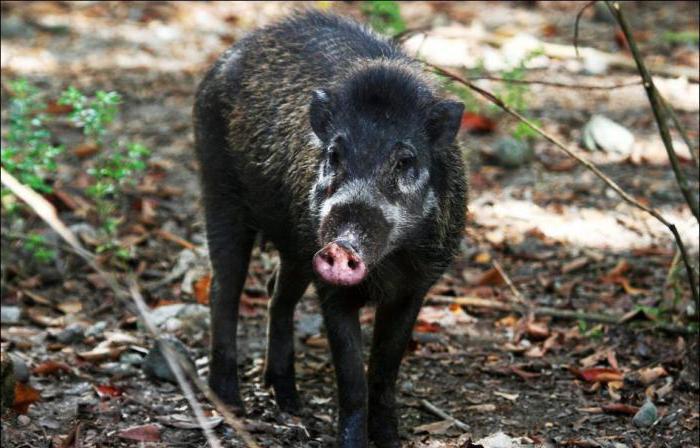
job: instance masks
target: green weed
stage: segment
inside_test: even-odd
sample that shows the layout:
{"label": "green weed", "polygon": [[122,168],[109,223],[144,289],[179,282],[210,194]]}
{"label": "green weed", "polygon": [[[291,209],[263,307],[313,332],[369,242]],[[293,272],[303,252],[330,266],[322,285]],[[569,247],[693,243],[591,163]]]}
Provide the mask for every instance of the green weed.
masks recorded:
{"label": "green weed", "polygon": [[377,31],[386,35],[393,36],[405,30],[406,25],[400,14],[400,7],[398,3],[394,1],[368,1],[363,3],[362,8],[363,13],[367,16],[370,26]]}

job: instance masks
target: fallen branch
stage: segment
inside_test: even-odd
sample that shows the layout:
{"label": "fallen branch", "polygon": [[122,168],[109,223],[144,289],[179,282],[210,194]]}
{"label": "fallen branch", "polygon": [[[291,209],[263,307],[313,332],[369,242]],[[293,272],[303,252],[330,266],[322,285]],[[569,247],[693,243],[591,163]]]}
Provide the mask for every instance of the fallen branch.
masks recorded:
{"label": "fallen branch", "polygon": [[443,419],[451,422],[460,429],[465,432],[470,430],[469,426],[460,420],[455,418],[445,411],[439,408],[427,400],[423,399],[420,402],[422,407],[437,416]]}
{"label": "fallen branch", "polygon": [[[428,297],[428,300],[434,303],[447,304],[455,304],[466,307],[490,309],[500,311],[517,313],[522,315],[526,315],[530,312],[537,316],[545,316],[571,320],[581,320],[589,322],[616,325],[625,325],[634,321],[626,319],[626,316],[620,316],[602,313],[594,313],[575,310],[566,310],[548,307],[534,307],[529,310],[527,308],[517,304],[508,303],[474,297],[464,296],[456,297],[436,295]],[[697,332],[684,326],[665,323],[654,323],[653,328],[659,329],[674,334],[694,334]]]}
{"label": "fallen branch", "polygon": [[[691,191],[687,179],[680,166],[680,162],[674,148],[667,122],[669,113],[665,103],[660,97],[659,93],[639,51],[629,25],[621,9],[619,2],[606,2],[607,6],[619,24],[626,39],[640,75],[643,81],[643,85],[646,92],[665,148],[679,187],[689,207],[696,219],[700,224],[700,206],[697,194]],[[692,152],[691,146],[688,150]]]}
{"label": "fallen branch", "polygon": [[472,76],[465,78],[471,81],[478,80],[486,80],[518,84],[533,84],[561,88],[585,90],[612,90],[632,86],[642,85],[642,81],[634,81],[626,83],[602,86],[600,85],[563,83],[551,81],[537,80],[511,79],[487,75],[481,76]]}
{"label": "fallen branch", "polygon": [[700,299],[695,280],[695,276],[688,253],[675,225],[662,216],[656,209],[645,205],[635,199],[626,192],[615,182],[605,174],[592,162],[576,153],[555,137],[546,132],[534,123],[505,104],[500,98],[458,75],[428,62],[423,63],[438,73],[466,86],[496,105],[504,111],[527,125],[540,135],[583,165],[611,188],[626,202],[648,213],[662,223],[671,231],[682,254],[689,281],[692,296],[696,303],[696,309],[700,308]]}
{"label": "fallen branch", "polygon": [[[0,181],[19,198],[29,205],[32,210],[64,239],[79,256],[91,266],[105,281],[113,291],[116,297],[122,300],[128,308],[133,308],[133,304],[129,300],[133,300],[136,306],[136,314],[140,314],[147,327],[158,340],[159,334],[153,325],[149,325],[150,321],[143,302],[137,288],[132,285],[131,294],[120,286],[114,275],[101,269],[94,260],[94,256],[84,248],[75,236],[57,216],[55,208],[47,200],[30,188],[24,185],[4,169],[0,167]],[[183,378],[177,374],[184,371],[195,385],[212,403],[223,417],[225,422],[235,429],[248,448],[260,448],[250,435],[241,421],[230,412],[225,405],[184,361],[181,355],[162,343],[163,353],[170,366],[171,361],[175,360],[176,368],[171,367],[185,396],[193,396],[189,384],[180,382]],[[193,406],[193,411],[206,436],[206,423],[197,416],[197,411]],[[214,448],[222,446],[217,440],[212,439]],[[211,445],[211,440],[207,438]]]}
{"label": "fallen branch", "polygon": [[[191,387],[187,380],[182,367],[187,364],[180,354],[169,345],[161,340],[155,340],[170,369],[173,373],[180,388],[194,413],[196,419],[205,436],[210,447],[215,448],[222,448],[221,443],[206,422],[202,407],[197,400]],[[158,330],[151,320],[147,305],[145,303],[135,283],[133,283],[130,288],[131,295],[138,309],[143,322],[150,333],[154,336],[158,336]]]}

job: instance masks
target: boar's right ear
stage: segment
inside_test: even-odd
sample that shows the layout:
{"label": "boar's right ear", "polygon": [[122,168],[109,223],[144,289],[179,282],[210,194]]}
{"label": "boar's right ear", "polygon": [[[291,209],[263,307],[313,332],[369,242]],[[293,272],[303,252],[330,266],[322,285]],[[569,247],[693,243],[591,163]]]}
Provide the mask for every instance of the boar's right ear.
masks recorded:
{"label": "boar's right ear", "polygon": [[429,139],[432,144],[441,145],[446,145],[452,143],[460,127],[462,115],[464,110],[464,104],[460,102],[449,100],[443,100],[432,106],[428,113],[428,117],[426,125],[426,131]]}
{"label": "boar's right ear", "polygon": [[323,89],[317,89],[312,92],[312,98],[309,111],[310,124],[313,131],[319,139],[324,142],[328,142],[330,137],[330,132],[332,117],[332,105],[333,101],[330,91]]}

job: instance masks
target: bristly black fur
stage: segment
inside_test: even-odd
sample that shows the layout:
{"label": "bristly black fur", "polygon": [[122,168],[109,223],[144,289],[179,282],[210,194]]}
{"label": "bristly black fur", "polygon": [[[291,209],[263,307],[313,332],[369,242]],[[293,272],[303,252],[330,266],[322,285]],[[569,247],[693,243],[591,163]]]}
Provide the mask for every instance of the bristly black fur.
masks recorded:
{"label": "bristly black fur", "polygon": [[[446,268],[459,247],[464,225],[467,189],[461,150],[453,141],[463,106],[440,97],[435,80],[395,45],[353,21],[317,11],[305,11],[254,32],[226,51],[206,74],[197,91],[193,114],[196,151],[200,166],[207,235],[213,274],[211,303],[212,321],[210,385],[223,400],[242,409],[237,373],[236,334],[239,298],[246,278],[249,256],[257,234],[261,233],[280,251],[280,265],[272,284],[265,382],[273,387],[279,407],[294,412],[300,405],[294,380],[293,310],[310,281],[316,283],[338,378],[339,408],[339,446],[366,447],[368,435],[380,447],[400,447],[393,390],[399,364],[425,293]],[[371,179],[391,205],[401,204],[401,196],[391,188],[397,148],[411,147],[418,165],[429,170],[428,185],[416,195],[425,200],[428,189],[435,198],[435,207],[406,209],[408,215],[418,217],[391,250],[377,257],[367,279],[357,287],[337,288],[318,281],[311,268],[311,258],[321,248],[319,216],[313,205],[333,192],[333,185],[317,189],[318,169],[328,163],[332,139],[343,140],[341,179]],[[368,375],[364,376],[357,308],[370,301],[378,304]],[[377,226],[374,243],[391,232],[386,220],[374,219],[377,210],[340,208],[334,220],[352,219],[354,212],[364,214],[356,220],[363,227]],[[328,219],[326,226],[343,225]]]}

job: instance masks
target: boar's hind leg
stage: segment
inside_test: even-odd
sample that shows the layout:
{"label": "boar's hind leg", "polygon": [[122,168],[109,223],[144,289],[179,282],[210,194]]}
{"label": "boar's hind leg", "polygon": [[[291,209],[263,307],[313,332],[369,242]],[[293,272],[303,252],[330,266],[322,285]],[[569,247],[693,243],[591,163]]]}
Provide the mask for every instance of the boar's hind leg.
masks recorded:
{"label": "boar's hind leg", "polygon": [[234,217],[241,216],[235,211],[221,205],[207,204],[205,199],[207,234],[210,258],[213,270],[213,278],[210,296],[211,318],[211,351],[209,381],[210,386],[223,401],[244,413],[244,407],[240,396],[237,366],[237,330],[239,301],[246,276],[251,252],[256,233]]}
{"label": "boar's hind leg", "polygon": [[310,280],[309,273],[300,267],[303,263],[297,263],[281,257],[280,265],[274,277],[268,285],[268,292],[271,296],[269,307],[268,338],[266,362],[264,372],[265,387],[273,386],[275,399],[280,409],[286,412],[295,413],[301,408],[295,383],[294,370],[294,352],[293,319],[295,306],[303,294]]}
{"label": "boar's hind leg", "polygon": [[381,304],[377,307],[368,374],[369,402],[369,427],[370,437],[379,448],[400,447],[395,398],[395,387],[400,363],[411,335],[414,324],[422,302],[422,296],[411,298],[407,300],[398,300]]}
{"label": "boar's hind leg", "polygon": [[364,370],[360,323],[356,297],[349,297],[353,292],[336,289],[327,294],[321,294],[321,307],[332,355],[337,384],[339,408],[338,433],[338,446],[342,448],[364,448],[368,445],[367,436],[367,384]]}

